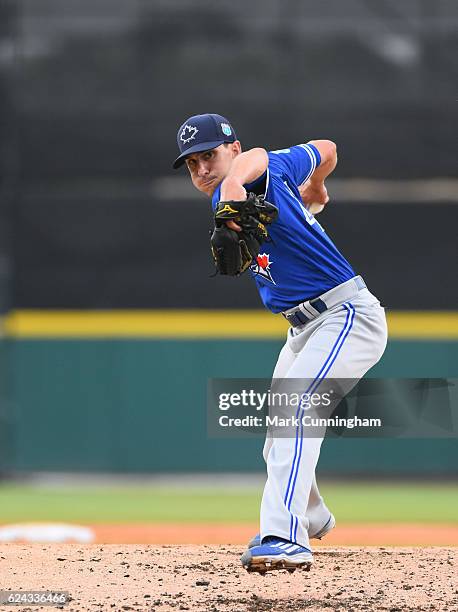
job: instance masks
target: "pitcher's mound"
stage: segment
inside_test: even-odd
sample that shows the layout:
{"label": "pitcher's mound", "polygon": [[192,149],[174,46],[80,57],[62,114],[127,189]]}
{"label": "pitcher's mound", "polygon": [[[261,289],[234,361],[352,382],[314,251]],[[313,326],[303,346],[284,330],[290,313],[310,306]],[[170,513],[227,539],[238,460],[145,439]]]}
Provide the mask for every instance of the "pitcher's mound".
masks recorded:
{"label": "pitcher's mound", "polygon": [[[315,562],[310,572],[297,571],[293,574],[282,571],[261,576],[246,573],[240,565],[239,557],[243,547],[223,546],[166,546],[53,544],[41,545],[1,544],[0,549],[0,571],[3,590],[61,590],[70,592],[71,600],[64,608],[66,612],[94,610],[144,610],[160,612],[186,610],[209,612],[260,611],[386,610],[393,612],[437,610],[458,611],[458,590],[455,582],[458,551],[452,548],[329,548],[321,547],[315,556]],[[39,607],[30,606],[21,610],[36,611]]]}

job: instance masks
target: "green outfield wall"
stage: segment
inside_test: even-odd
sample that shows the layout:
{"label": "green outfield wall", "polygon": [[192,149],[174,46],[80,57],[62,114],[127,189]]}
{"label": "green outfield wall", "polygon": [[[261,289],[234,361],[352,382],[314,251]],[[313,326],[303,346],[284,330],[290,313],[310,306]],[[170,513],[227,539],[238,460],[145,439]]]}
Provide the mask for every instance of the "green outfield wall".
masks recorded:
{"label": "green outfield wall", "polygon": [[[1,455],[4,470],[96,471],[125,472],[186,471],[255,471],[263,468],[261,457],[262,441],[258,439],[238,440],[208,439],[206,429],[206,379],[213,377],[269,377],[282,344],[281,339],[155,339],[39,338],[11,337],[3,341],[2,362],[9,373],[2,404]],[[324,444],[320,462],[320,474],[458,474],[458,440],[423,440],[327,439]],[[372,377],[452,377],[457,375],[458,341],[398,339],[390,341],[383,359],[371,372]]]}

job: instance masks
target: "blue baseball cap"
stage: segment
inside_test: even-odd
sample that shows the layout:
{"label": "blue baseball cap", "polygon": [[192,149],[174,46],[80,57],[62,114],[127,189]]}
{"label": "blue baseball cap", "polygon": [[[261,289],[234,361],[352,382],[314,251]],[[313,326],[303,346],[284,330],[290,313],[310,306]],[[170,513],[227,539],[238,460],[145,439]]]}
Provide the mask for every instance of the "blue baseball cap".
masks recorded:
{"label": "blue baseball cap", "polygon": [[187,155],[208,150],[215,148],[224,143],[231,143],[237,140],[235,132],[228,120],[221,115],[208,113],[190,117],[180,127],[177,134],[177,142],[180,154],[173,164],[174,169],[180,167],[184,162]]}

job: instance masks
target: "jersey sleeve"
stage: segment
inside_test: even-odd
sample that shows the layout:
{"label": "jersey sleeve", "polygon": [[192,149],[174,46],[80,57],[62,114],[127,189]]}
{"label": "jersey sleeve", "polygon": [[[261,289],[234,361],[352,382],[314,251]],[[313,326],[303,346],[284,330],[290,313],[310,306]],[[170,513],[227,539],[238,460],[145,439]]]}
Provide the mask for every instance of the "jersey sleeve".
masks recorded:
{"label": "jersey sleeve", "polygon": [[217,205],[220,199],[221,187],[221,185],[218,185],[212,196],[212,210],[215,211]]}
{"label": "jersey sleeve", "polygon": [[287,172],[297,186],[302,184],[310,178],[314,171],[321,164],[321,157],[317,148],[311,144],[301,144],[288,148],[269,152],[269,160],[276,166],[280,166],[282,170]]}

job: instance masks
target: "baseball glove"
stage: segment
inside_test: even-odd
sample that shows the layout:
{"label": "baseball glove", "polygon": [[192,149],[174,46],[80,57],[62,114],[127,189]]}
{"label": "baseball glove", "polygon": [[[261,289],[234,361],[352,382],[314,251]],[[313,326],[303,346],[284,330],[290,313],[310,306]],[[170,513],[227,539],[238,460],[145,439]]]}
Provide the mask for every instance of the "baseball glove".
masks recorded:
{"label": "baseball glove", "polygon": [[[223,275],[237,276],[246,271],[258,254],[261,244],[269,239],[266,227],[278,218],[278,210],[276,206],[264,200],[264,197],[250,193],[244,201],[219,201],[214,213],[215,227],[210,239],[212,253],[217,272]],[[242,228],[242,232],[237,232],[229,228],[225,222],[232,220]]]}

